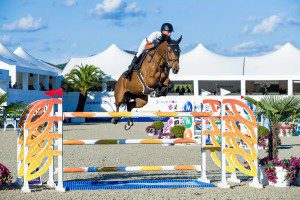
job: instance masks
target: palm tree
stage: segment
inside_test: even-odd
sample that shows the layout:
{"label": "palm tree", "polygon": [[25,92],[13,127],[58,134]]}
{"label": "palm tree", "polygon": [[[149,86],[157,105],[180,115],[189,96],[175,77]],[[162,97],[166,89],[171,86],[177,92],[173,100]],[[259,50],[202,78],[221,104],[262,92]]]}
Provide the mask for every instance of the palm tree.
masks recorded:
{"label": "palm tree", "polygon": [[259,101],[254,100],[253,98],[247,97],[244,99],[252,103],[256,106],[256,113],[260,115],[264,115],[266,117],[270,120],[270,132],[269,137],[268,154],[268,158],[272,160],[278,157],[278,142],[280,130],[280,123],[287,121],[292,117],[299,117],[300,113],[300,98],[297,96],[289,96],[285,97],[281,96],[271,96],[267,95],[269,96],[265,96]]}
{"label": "palm tree", "polygon": [[80,112],[84,111],[84,108],[87,97],[87,92],[93,88],[101,86],[103,82],[107,82],[106,78],[104,78],[105,74],[98,68],[92,65],[85,65],[81,64],[79,67],[78,65],[73,69],[72,69],[70,73],[66,75],[65,80],[69,88],[71,86],[75,91],[79,91],[79,99],[76,110]]}
{"label": "palm tree", "polygon": [[0,111],[1,113],[0,118],[0,122],[2,122],[3,123],[7,115],[12,118],[12,117],[16,117],[17,118],[21,116],[23,111],[24,111],[25,107],[25,105],[21,102],[13,103],[13,102],[6,106],[2,105],[8,101],[8,93],[3,93],[5,94],[0,94]]}

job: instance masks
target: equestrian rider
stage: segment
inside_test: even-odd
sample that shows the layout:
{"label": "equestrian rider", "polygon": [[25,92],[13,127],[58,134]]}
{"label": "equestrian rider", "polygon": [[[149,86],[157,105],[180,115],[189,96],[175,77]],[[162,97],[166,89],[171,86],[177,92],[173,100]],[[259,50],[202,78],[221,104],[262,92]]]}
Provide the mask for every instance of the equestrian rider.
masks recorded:
{"label": "equestrian rider", "polygon": [[123,78],[129,79],[131,78],[135,65],[137,65],[139,60],[139,56],[144,52],[152,48],[153,48],[162,42],[170,39],[171,34],[173,31],[173,26],[169,23],[164,23],[161,27],[161,31],[158,31],[154,32],[144,39],[140,45],[140,46],[137,53],[134,57],[131,63],[128,68],[128,70],[124,72],[123,76],[125,77]]}

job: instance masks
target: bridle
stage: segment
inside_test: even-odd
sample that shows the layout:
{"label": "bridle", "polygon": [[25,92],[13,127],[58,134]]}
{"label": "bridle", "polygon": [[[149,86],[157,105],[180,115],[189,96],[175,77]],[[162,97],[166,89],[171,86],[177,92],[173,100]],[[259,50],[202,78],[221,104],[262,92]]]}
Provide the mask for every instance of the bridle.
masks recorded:
{"label": "bridle", "polygon": [[[166,67],[168,68],[168,70],[172,68],[174,63],[177,61],[179,62],[179,54],[177,58],[171,59],[170,57],[170,53],[168,49],[168,47],[172,47],[170,48],[173,49],[172,46],[178,46],[180,45],[176,44],[168,44],[164,54],[160,54],[158,51],[158,54],[161,58],[158,62],[154,62],[156,61],[153,62],[162,70]],[[155,55],[159,46],[158,45],[155,49],[154,53],[153,54],[149,60],[147,61],[150,63]],[[159,64],[161,61],[161,59],[165,60],[164,65],[160,66]],[[167,58],[165,58],[165,55],[166,55]],[[179,47],[178,47],[179,51],[180,51]]]}

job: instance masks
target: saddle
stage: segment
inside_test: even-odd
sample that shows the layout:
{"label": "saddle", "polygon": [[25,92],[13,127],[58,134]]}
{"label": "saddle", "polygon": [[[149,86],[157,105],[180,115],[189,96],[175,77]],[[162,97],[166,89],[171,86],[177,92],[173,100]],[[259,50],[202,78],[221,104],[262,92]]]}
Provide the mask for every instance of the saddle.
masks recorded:
{"label": "saddle", "polygon": [[150,51],[149,50],[144,52],[138,57],[137,62],[137,64],[135,65],[133,70],[135,71],[139,71],[139,70],[141,67],[145,59],[149,53]]}
{"label": "saddle", "polygon": [[[153,47],[143,52],[138,58],[137,63],[134,67],[134,71],[138,71],[141,67],[145,59],[149,53],[153,50],[155,50],[156,52],[156,50],[161,43],[157,44],[159,45],[156,45]],[[149,61],[148,59],[148,62],[151,62],[152,56]]]}

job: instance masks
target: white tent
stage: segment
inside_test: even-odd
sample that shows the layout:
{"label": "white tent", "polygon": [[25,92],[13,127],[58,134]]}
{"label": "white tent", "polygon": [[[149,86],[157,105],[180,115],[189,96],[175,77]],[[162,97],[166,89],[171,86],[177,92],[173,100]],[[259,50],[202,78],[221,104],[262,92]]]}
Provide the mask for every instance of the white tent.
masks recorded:
{"label": "white tent", "polygon": [[57,68],[47,64],[38,60],[33,57],[23,49],[20,47],[18,47],[13,53],[22,58],[28,62],[38,67],[38,68],[49,72],[49,76],[51,74],[54,76],[60,75],[61,71],[61,70]]}
{"label": "white tent", "polygon": [[27,72],[33,73],[46,74],[48,73],[46,71],[42,71],[40,68],[35,65],[28,62],[22,58],[18,56],[13,53],[0,43],[0,54],[1,56],[14,62],[16,62],[16,66],[21,66],[27,68],[28,70]]}
{"label": "white tent", "polygon": [[196,48],[184,54],[180,58],[180,70],[179,72],[180,76],[202,76],[207,75],[205,76],[224,75],[242,75],[243,57],[228,57],[216,54],[212,52],[207,49],[200,43]]}
{"label": "white tent", "polygon": [[[230,57],[217,54],[212,52],[200,44],[194,49],[180,56],[180,70],[178,75],[169,74],[173,79],[181,79],[201,76],[201,78],[207,77],[211,80],[216,76],[231,79],[228,77],[236,77],[233,79],[246,75],[291,75],[300,75],[300,50],[295,47],[292,44],[288,43],[278,50],[262,56],[246,57]],[[92,64],[99,67],[106,73],[114,77],[119,77],[124,70],[125,72],[133,57],[134,56],[122,50],[113,44],[106,50],[94,56],[83,58],[71,58],[62,73],[64,75],[70,72],[76,65],[85,64]]]}
{"label": "white tent", "polygon": [[20,71],[27,71],[28,69],[29,68],[16,62],[10,59],[8,59],[0,55],[0,63],[2,67],[4,66],[8,67],[7,69],[9,70],[10,67],[14,67],[18,66],[20,69]]}
{"label": "white tent", "polygon": [[133,58],[133,55],[126,52],[122,50],[114,44],[111,45],[111,46],[104,51],[97,54],[93,56],[84,58],[71,58],[70,60],[65,67],[62,73],[62,75],[68,74],[76,65],[86,64],[90,64],[94,65],[99,68],[107,74],[116,77],[120,76],[127,68],[128,66],[131,62]]}
{"label": "white tent", "polygon": [[[21,94],[22,90],[26,92],[29,90],[36,90],[38,91],[43,90],[47,90],[50,88],[56,88],[58,82],[56,78],[61,75],[61,70],[57,69],[54,67],[44,63],[36,59],[29,54],[20,47],[15,50],[14,53],[9,50],[3,45],[0,42],[0,69],[7,70],[9,71],[9,78],[5,81],[11,84],[9,86],[13,87],[10,92],[13,96],[17,96]],[[13,90],[17,88],[19,90]]]}
{"label": "white tent", "polygon": [[246,57],[245,62],[245,75],[278,75],[282,76],[287,75],[300,75],[300,50],[295,47],[292,44],[288,43],[276,51],[273,52],[266,55],[255,57]]}

